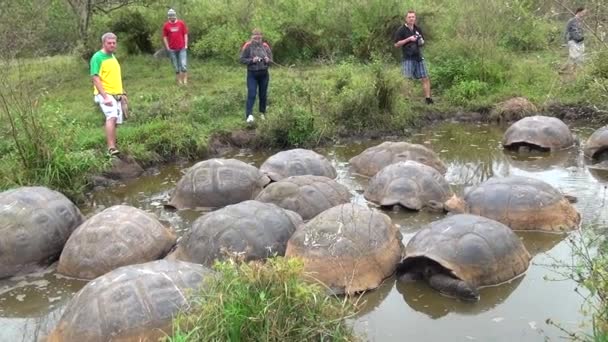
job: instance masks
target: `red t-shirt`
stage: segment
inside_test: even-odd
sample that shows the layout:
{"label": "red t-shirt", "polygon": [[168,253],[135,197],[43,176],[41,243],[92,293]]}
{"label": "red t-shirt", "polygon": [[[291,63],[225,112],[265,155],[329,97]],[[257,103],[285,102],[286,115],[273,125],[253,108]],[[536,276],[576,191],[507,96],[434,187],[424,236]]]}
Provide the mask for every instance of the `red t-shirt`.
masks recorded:
{"label": "red t-shirt", "polygon": [[163,37],[167,37],[169,48],[173,50],[177,50],[185,48],[185,44],[184,35],[189,33],[186,24],[180,20],[176,20],[176,22],[172,23],[169,21],[166,22],[163,27]]}

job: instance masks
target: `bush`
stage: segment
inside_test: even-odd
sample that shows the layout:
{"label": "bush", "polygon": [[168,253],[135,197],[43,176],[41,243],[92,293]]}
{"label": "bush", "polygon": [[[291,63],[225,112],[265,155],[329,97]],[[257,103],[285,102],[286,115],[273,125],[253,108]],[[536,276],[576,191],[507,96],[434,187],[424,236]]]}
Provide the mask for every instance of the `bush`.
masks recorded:
{"label": "bush", "polygon": [[342,300],[325,294],[325,289],[317,284],[303,282],[303,263],[296,259],[275,258],[268,260],[266,264],[255,262],[249,264],[229,262],[218,263],[213,267],[218,273],[217,277],[209,279],[192,298],[191,311],[179,314],[174,321],[175,333],[168,341],[350,341],[357,339],[345,320],[353,315],[355,309],[346,298]]}
{"label": "bush", "polygon": [[394,113],[395,105],[402,81],[402,77],[391,69],[387,69],[386,64],[378,59],[366,67],[354,69],[350,63],[344,63],[339,67],[334,87],[335,93],[330,100],[325,101],[333,104],[332,115],[333,125],[349,132],[360,132],[367,129],[372,130],[387,127]]}
{"label": "bush", "polygon": [[567,334],[572,341],[603,342],[608,341],[608,237],[600,231],[600,226],[593,224],[583,229],[580,234],[569,238],[569,242],[573,250],[574,259],[572,265],[563,264],[556,265],[559,274],[573,280],[580,286],[586,289],[588,293],[586,300],[587,306],[583,312],[591,317],[591,335],[570,332],[557,322],[548,319],[547,323],[554,325]]}
{"label": "bush", "polygon": [[448,90],[446,94],[449,99],[453,103],[461,105],[465,105],[480,96],[488,94],[490,89],[487,83],[480,81],[474,80],[469,81],[461,81],[453,86]]}
{"label": "bush", "polygon": [[125,11],[115,18],[111,25],[111,29],[115,34],[119,35],[121,43],[126,47],[127,53],[131,54],[142,53],[150,54],[154,52],[151,40],[151,36],[153,32],[152,26],[140,12],[131,10],[129,11]]}

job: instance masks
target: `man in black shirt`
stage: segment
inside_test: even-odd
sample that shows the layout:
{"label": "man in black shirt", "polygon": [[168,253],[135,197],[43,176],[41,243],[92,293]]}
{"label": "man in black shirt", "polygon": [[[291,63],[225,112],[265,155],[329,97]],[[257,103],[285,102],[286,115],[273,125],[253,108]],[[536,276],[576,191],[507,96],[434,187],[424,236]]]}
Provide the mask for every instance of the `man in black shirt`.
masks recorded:
{"label": "man in black shirt", "polygon": [[402,65],[402,71],[405,77],[412,79],[420,79],[424,90],[425,100],[427,104],[432,104],[430,82],[422,53],[420,48],[424,43],[424,38],[422,32],[419,27],[415,25],[416,19],[416,15],[414,11],[410,9],[405,16],[405,24],[396,31],[394,37],[394,47],[402,49],[403,56]]}

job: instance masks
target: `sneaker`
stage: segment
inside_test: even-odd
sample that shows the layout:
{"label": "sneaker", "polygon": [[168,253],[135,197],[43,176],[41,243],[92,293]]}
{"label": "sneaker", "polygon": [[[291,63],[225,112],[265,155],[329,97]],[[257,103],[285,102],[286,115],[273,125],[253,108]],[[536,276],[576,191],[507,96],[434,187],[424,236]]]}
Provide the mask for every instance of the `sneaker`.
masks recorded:
{"label": "sneaker", "polygon": [[431,99],[433,98],[427,97],[429,98],[425,98],[426,105],[427,104],[432,104],[435,102]]}
{"label": "sneaker", "polygon": [[112,156],[116,155],[120,153],[116,148],[110,148],[108,149],[108,153],[111,157]]}
{"label": "sneaker", "polygon": [[260,116],[261,119],[263,120],[267,119],[265,117],[265,115],[263,112]]}
{"label": "sneaker", "polygon": [[247,123],[251,123],[254,122],[254,118],[253,115],[248,115],[246,121]]}

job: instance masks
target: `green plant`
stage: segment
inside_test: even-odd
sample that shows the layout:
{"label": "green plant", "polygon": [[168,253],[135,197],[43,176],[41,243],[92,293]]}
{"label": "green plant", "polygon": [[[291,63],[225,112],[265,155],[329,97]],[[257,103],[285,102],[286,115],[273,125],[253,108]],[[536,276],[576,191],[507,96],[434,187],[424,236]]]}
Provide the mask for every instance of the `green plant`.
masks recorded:
{"label": "green plant", "polygon": [[249,263],[229,262],[215,263],[214,268],[218,274],[202,284],[201,289],[191,297],[191,310],[178,315],[173,324],[178,334],[167,339],[170,341],[352,341],[357,339],[351,327],[345,321],[354,314],[355,309],[348,299],[341,299],[327,294],[321,285],[303,281],[303,263],[297,259],[277,257],[269,259],[266,263],[256,262]]}
{"label": "green plant", "polygon": [[571,279],[588,292],[576,291],[586,297],[586,308],[583,312],[591,317],[591,328],[589,334],[571,332],[561,326],[559,322],[548,319],[547,323],[555,326],[567,335],[569,339],[576,341],[593,342],[603,342],[608,341],[608,238],[598,225],[594,224],[584,227],[584,231],[568,238],[573,251],[574,261],[571,265],[559,264],[556,271],[567,279]]}
{"label": "green plant", "polygon": [[451,102],[461,105],[465,105],[471,101],[483,95],[487,94],[491,90],[487,83],[481,81],[473,80],[470,81],[461,81],[450,88],[446,93]]}
{"label": "green plant", "polygon": [[120,40],[122,45],[126,46],[126,50],[129,54],[144,53],[153,53],[154,51],[151,40],[151,35],[153,31],[152,25],[148,22],[141,12],[130,10],[121,13],[113,19],[113,23],[111,25],[111,30],[115,33],[120,36]]}

